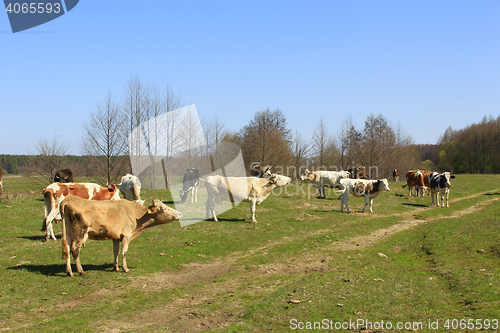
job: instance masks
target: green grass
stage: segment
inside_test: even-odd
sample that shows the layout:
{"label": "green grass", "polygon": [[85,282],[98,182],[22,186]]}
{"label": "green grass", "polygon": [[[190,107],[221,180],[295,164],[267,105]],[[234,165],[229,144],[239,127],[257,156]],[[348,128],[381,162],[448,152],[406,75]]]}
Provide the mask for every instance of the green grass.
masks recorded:
{"label": "green grass", "polygon": [[[131,273],[112,272],[112,242],[89,241],[80,254],[83,267],[89,277],[66,278],[60,240],[46,243],[40,229],[43,216],[42,185],[32,178],[4,178],[5,192],[0,203],[0,321],[0,329],[21,332],[39,331],[44,332],[174,332],[238,332],[291,331],[291,320],[309,324],[327,319],[332,324],[361,319],[374,322],[421,322],[425,326],[418,331],[436,331],[425,328],[429,321],[439,321],[439,331],[443,331],[446,319],[500,319],[500,238],[499,175],[457,175],[452,184],[449,208],[430,207],[430,197],[408,197],[402,182],[390,184],[391,192],[381,194],[374,201],[373,213],[359,213],[365,202],[360,198],[350,198],[351,214],[340,214],[340,202],[332,191],[327,191],[327,200],[315,199],[316,193],[304,185],[291,185],[257,206],[257,225],[250,225],[249,203],[242,203],[236,208],[219,215],[221,222],[203,221],[181,229],[178,222],[149,229],[130,244],[127,260]],[[166,190],[142,190],[143,199],[158,198],[170,203],[172,199]],[[377,230],[390,230],[412,222],[416,224],[378,237]],[[61,224],[55,224],[55,233],[60,238]],[[201,185],[199,199],[203,201],[204,189]]]}

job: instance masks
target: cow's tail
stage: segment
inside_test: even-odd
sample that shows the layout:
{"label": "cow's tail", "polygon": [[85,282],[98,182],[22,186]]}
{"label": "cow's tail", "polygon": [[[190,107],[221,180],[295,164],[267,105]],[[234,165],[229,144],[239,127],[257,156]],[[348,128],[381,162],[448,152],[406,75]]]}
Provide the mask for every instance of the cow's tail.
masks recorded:
{"label": "cow's tail", "polygon": [[408,183],[404,185],[401,187],[404,188],[409,185],[408,184]]}
{"label": "cow's tail", "polygon": [[339,196],[338,197],[337,200],[340,200],[342,196],[345,192],[347,190],[347,186],[344,185],[340,183],[339,183],[335,185],[334,189],[334,193]]}
{"label": "cow's tail", "polygon": [[69,253],[69,249],[67,240],[66,231],[66,221],[64,211],[64,209],[66,205],[66,201],[63,201],[60,205],[60,213],[62,220],[62,234],[61,238],[62,242],[62,258],[64,259],[68,259],[70,255]]}
{"label": "cow's tail", "polygon": [[47,221],[46,221],[48,214],[48,209],[47,205],[50,204],[50,195],[51,195],[49,191],[44,190],[43,192],[44,200],[44,218],[42,222],[42,226],[41,231],[45,232],[47,229]]}

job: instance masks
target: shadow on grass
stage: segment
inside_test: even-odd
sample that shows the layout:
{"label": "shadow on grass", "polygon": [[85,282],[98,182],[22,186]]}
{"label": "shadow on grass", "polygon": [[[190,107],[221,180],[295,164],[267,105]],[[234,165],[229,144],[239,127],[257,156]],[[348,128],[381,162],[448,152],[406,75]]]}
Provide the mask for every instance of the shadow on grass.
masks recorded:
{"label": "shadow on grass", "polygon": [[482,194],[486,196],[500,195],[500,193],[498,192],[494,193],[490,193]]}
{"label": "shadow on grass", "polygon": [[[33,241],[38,241],[45,242],[45,235],[42,235],[38,236],[22,236],[18,238],[25,239]],[[60,239],[60,237],[56,236],[56,239]]]}
{"label": "shadow on grass", "polygon": [[[5,268],[11,270],[27,270],[25,271],[41,274],[47,276],[66,276],[66,270],[65,261],[60,264],[54,265],[43,265],[23,264]],[[88,272],[97,271],[106,271],[113,272],[113,264],[91,265],[82,265],[84,272],[88,274]],[[78,275],[76,271],[76,266],[72,263],[73,274]],[[134,267],[129,267],[132,269]]]}
{"label": "shadow on grass", "polygon": [[429,207],[428,205],[420,204],[407,203],[403,203],[403,205],[407,206],[418,207]]}

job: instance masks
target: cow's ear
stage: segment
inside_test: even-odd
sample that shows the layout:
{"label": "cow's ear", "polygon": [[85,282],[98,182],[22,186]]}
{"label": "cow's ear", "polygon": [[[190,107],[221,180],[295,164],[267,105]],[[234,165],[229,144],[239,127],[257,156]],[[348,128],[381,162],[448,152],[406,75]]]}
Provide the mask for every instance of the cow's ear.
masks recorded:
{"label": "cow's ear", "polygon": [[151,215],[152,215],[156,214],[159,210],[159,208],[153,205],[149,207],[148,206],[148,210],[147,213]]}
{"label": "cow's ear", "polygon": [[453,175],[449,177],[452,179],[455,179],[455,176]]}
{"label": "cow's ear", "polygon": [[116,188],[117,187],[113,184],[111,184],[108,188],[109,191],[111,192],[115,190]]}

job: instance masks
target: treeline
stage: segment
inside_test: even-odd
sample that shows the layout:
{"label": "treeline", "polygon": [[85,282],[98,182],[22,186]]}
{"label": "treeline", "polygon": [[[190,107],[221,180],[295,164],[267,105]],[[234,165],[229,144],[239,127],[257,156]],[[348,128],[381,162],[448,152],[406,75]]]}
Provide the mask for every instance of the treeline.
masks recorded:
{"label": "treeline", "polygon": [[496,118],[490,117],[484,117],[480,123],[474,124],[460,130],[453,130],[450,126],[438,141],[439,148],[438,153],[438,166],[443,169],[452,170],[458,173],[500,173],[500,116]]}
{"label": "treeline", "polygon": [[[456,173],[500,173],[500,118],[486,117],[479,123],[460,130],[447,129],[436,145],[416,145],[410,135],[399,125],[395,126],[382,115],[370,114],[360,127],[350,116],[335,123],[335,128],[320,118],[311,138],[306,138],[297,131],[290,131],[285,113],[279,109],[266,109],[256,112],[253,119],[237,132],[227,130],[217,115],[210,119],[198,119],[193,106],[183,107],[179,95],[175,94],[169,86],[163,87],[149,83],[145,84],[135,76],[126,84],[124,93],[120,99],[115,99],[110,92],[91,112],[88,121],[83,124],[84,134],[81,144],[83,156],[67,155],[67,146],[55,136],[52,140],[45,138],[36,144],[38,155],[0,155],[0,165],[8,174],[39,175],[49,180],[59,168],[71,168],[76,176],[102,177],[102,184],[115,183],[125,174],[134,170],[143,170],[141,162],[148,167],[150,176],[158,174],[160,178],[170,173],[174,161],[183,160],[182,168],[192,167],[191,162],[198,158],[207,158],[223,142],[233,143],[240,147],[247,172],[253,164],[273,165],[275,171],[295,178],[305,169],[338,170],[364,166],[370,178],[391,177],[393,168],[404,172],[417,168],[430,171],[452,170]],[[206,142],[208,148],[199,150],[200,142]],[[133,149],[130,154],[136,159],[129,159],[129,149]],[[165,165],[158,164],[161,159]]]}

